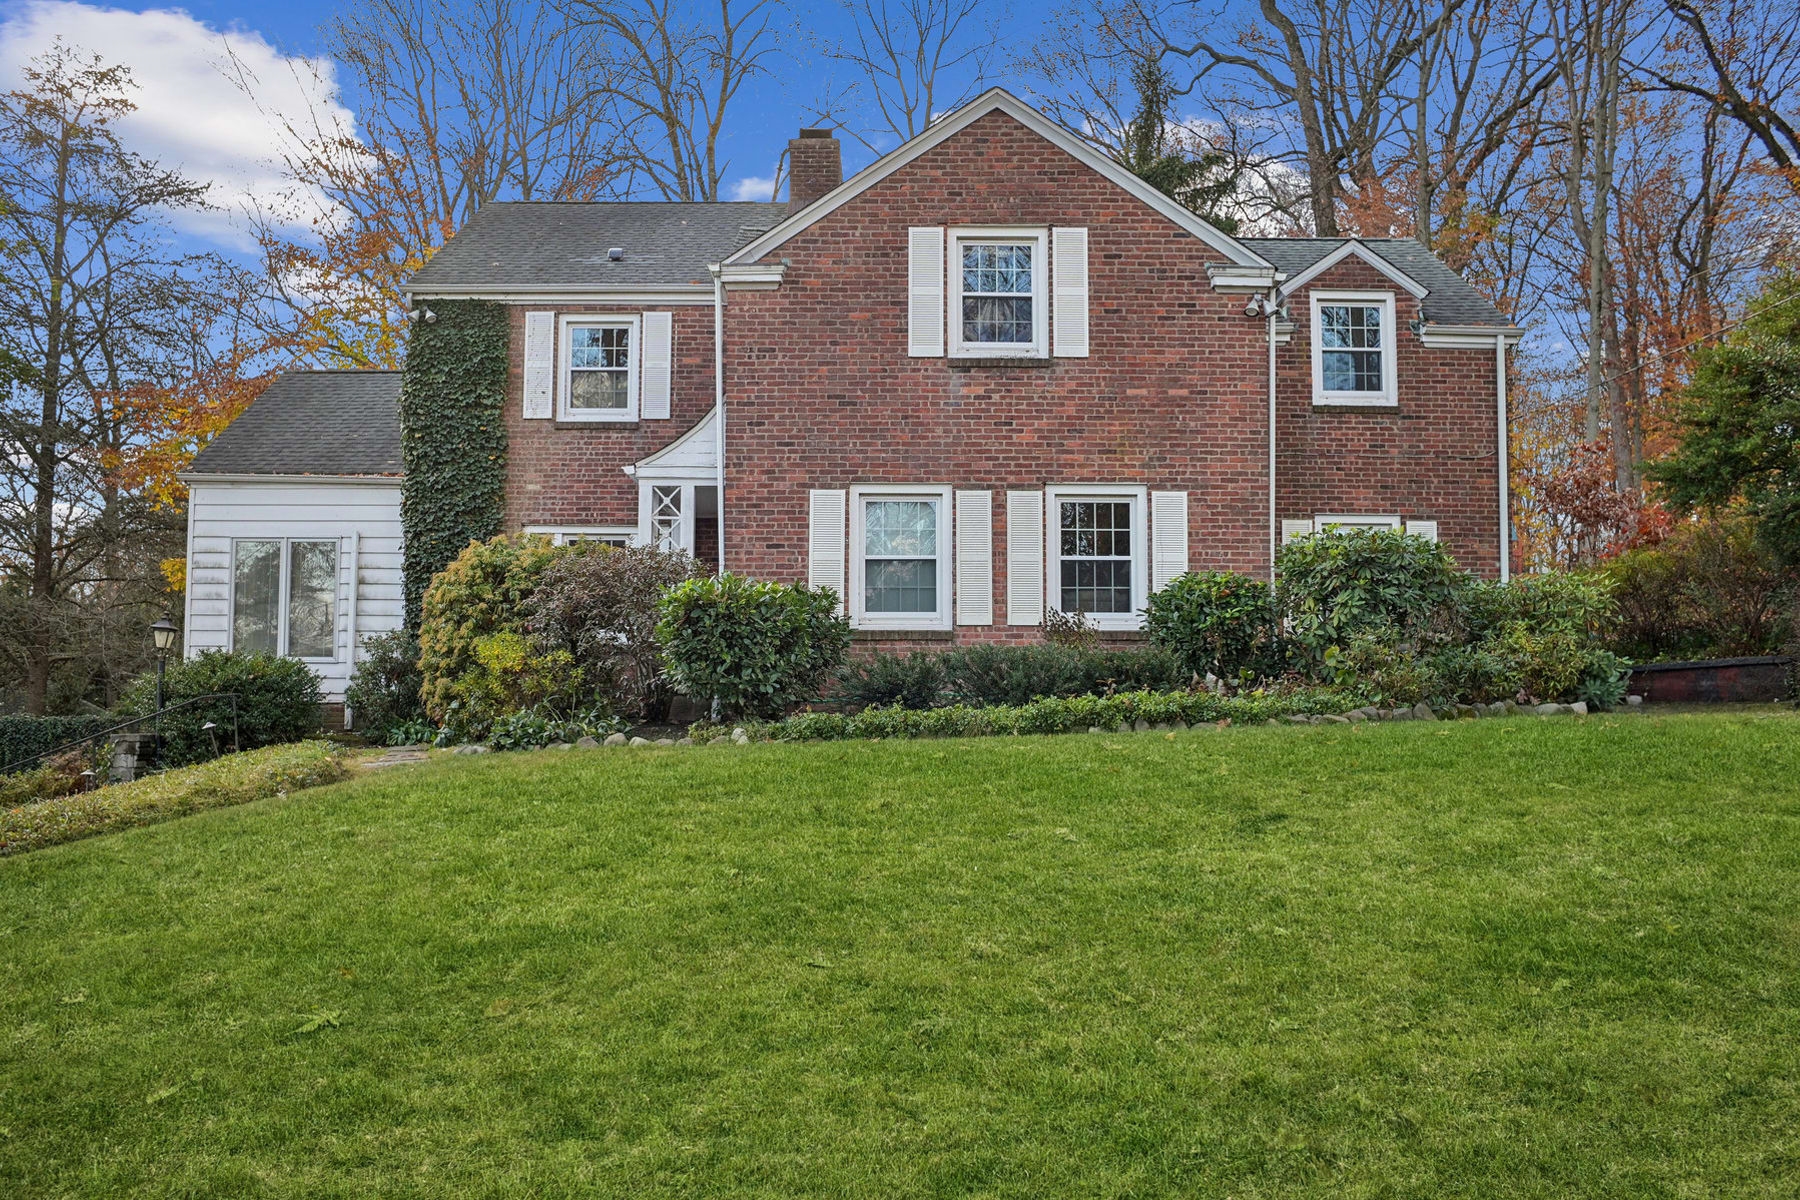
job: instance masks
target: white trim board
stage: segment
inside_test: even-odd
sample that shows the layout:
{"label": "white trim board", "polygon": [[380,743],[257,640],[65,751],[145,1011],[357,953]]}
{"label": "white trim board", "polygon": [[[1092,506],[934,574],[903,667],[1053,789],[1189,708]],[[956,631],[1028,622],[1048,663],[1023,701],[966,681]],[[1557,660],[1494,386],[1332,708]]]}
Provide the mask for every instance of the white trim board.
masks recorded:
{"label": "white trim board", "polygon": [[1349,258],[1355,257],[1368,264],[1418,300],[1429,294],[1428,289],[1353,238],[1287,281],[1281,289],[1284,299]]}
{"label": "white trim board", "polygon": [[1275,270],[1264,258],[1187,210],[1005,90],[995,86],[937,122],[726,258],[721,268],[751,264],[990,113],[1003,112],[1237,264]]}

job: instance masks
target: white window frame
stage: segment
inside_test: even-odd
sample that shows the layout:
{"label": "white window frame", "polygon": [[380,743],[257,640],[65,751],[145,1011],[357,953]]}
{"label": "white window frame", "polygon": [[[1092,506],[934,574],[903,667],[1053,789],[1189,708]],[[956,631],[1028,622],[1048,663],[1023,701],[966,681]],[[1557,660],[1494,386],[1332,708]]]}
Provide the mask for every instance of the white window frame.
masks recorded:
{"label": "white window frame", "polygon": [[[846,584],[852,628],[876,630],[949,630],[953,628],[953,537],[952,488],[948,485],[922,484],[853,485],[849,490],[849,572]],[[897,501],[929,500],[936,504],[938,527],[936,555],[936,579],[937,607],[934,613],[870,614],[865,611],[865,504],[870,501]]]}
{"label": "white window frame", "polygon": [[1402,518],[1394,515],[1346,514],[1320,514],[1313,517],[1313,533],[1324,533],[1336,526],[1349,526],[1359,528],[1372,528],[1399,531],[1403,528]]}
{"label": "white window frame", "polygon": [[1087,614],[1087,618],[1098,631],[1136,631],[1144,628],[1144,610],[1149,596],[1150,560],[1148,517],[1148,487],[1141,485],[1107,484],[1052,485],[1045,489],[1045,518],[1046,544],[1044,596],[1046,610],[1064,611],[1061,606],[1060,503],[1065,500],[1128,500],[1133,504],[1131,530],[1133,546],[1131,562],[1132,611],[1125,613]]}
{"label": "white window frame", "polygon": [[[1397,337],[1395,296],[1393,292],[1365,291],[1316,290],[1310,293],[1311,315],[1311,358],[1313,385],[1313,404],[1320,406],[1364,406],[1387,407],[1397,406]],[[1383,387],[1378,391],[1327,391],[1324,385],[1323,358],[1324,353],[1321,308],[1329,304],[1346,304],[1382,308],[1384,343],[1381,348]]]}
{"label": "white window frame", "polygon": [[[965,358],[1044,358],[1049,356],[1048,322],[1050,301],[1048,244],[1049,227],[998,227],[957,227],[949,229],[946,241],[946,297],[949,356]],[[996,242],[1033,243],[1032,292],[1033,341],[1029,344],[964,342],[962,335],[962,248],[964,243],[992,243]]]}
{"label": "white window frame", "polygon": [[630,545],[637,543],[639,531],[636,526],[531,525],[523,528],[524,534],[547,536],[551,538],[554,545],[562,546],[581,541],[591,540]]}
{"label": "white window frame", "polygon": [[[639,420],[639,379],[641,371],[642,337],[640,317],[629,314],[564,314],[559,317],[557,343],[557,420],[562,422],[607,423],[635,422]],[[606,328],[628,328],[627,405],[621,410],[575,409],[570,404],[572,381],[572,331],[577,328]]]}
{"label": "white window frame", "polygon": [[[227,639],[229,651],[236,653],[235,630],[237,549],[240,542],[275,542],[280,544],[279,556],[276,652],[278,656],[295,658],[304,663],[327,664],[341,662],[338,633],[343,614],[341,591],[344,565],[344,548],[342,536],[246,536],[231,538]],[[298,656],[287,653],[289,634],[291,543],[331,543],[335,549],[332,595],[332,654],[326,657]]]}

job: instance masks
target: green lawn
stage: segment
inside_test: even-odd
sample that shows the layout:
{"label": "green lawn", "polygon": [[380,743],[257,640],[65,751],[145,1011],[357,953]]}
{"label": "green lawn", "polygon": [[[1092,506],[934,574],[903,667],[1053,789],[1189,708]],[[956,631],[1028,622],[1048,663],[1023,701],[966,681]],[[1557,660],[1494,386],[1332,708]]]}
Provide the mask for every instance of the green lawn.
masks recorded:
{"label": "green lawn", "polygon": [[1574,718],[923,742],[575,752],[451,759],[0,861],[0,1195],[319,1196],[1793,1196],[1800,1182],[1800,718],[1771,709],[1714,716]]}

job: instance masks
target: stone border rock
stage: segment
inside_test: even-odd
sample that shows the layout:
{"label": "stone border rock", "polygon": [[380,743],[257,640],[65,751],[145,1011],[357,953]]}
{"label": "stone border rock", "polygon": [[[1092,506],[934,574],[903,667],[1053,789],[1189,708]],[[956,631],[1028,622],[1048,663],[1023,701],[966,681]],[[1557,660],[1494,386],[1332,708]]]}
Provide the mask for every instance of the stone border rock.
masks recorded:
{"label": "stone border rock", "polygon": [[[1585,701],[1525,705],[1509,700],[1485,704],[1451,704],[1434,706],[1421,702],[1410,707],[1386,708],[1367,706],[1335,715],[1293,714],[1285,718],[1285,723],[1301,725],[1352,724],[1380,721],[1435,720],[1459,720],[1528,715],[1544,717],[1567,715],[1585,716],[1591,713]],[[1622,712],[1642,708],[1642,696],[1630,695]],[[1265,724],[1275,726],[1284,724],[1282,719],[1271,718]]]}

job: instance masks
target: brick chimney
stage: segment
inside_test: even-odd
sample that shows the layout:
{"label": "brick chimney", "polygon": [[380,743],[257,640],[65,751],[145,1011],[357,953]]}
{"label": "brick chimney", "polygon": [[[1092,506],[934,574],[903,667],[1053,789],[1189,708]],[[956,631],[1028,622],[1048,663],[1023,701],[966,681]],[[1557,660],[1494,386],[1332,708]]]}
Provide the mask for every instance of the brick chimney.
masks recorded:
{"label": "brick chimney", "polygon": [[789,142],[789,192],[788,211],[792,214],[843,183],[840,143],[830,128],[801,128],[798,137]]}

